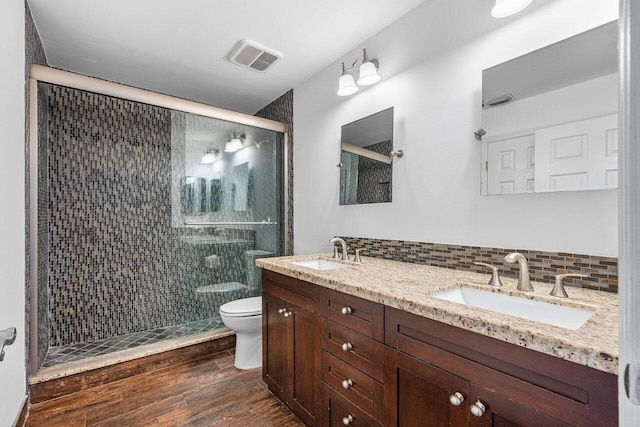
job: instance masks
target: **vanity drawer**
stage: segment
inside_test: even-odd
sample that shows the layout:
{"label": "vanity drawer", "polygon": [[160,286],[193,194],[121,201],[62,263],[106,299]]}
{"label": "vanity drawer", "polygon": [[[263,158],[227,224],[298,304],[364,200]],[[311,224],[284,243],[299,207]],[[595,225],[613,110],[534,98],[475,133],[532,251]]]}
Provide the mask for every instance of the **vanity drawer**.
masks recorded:
{"label": "vanity drawer", "polygon": [[318,286],[307,282],[267,270],[263,268],[262,275],[262,289],[281,299],[288,301],[302,308],[315,313],[320,292]]}
{"label": "vanity drawer", "polygon": [[372,338],[383,343],[384,337],[383,329],[384,325],[384,305],[325,288],[323,288],[321,294],[320,314],[334,322],[347,327],[364,335]]}
{"label": "vanity drawer", "polygon": [[381,424],[374,420],[371,416],[343,397],[330,387],[323,383],[322,388],[322,405],[323,411],[320,425],[324,427],[334,427],[347,425],[357,427],[371,426],[372,427],[381,427]]}
{"label": "vanity drawer", "polygon": [[321,325],[321,342],[322,348],[368,375],[381,382],[383,378],[383,345],[372,339],[327,319],[322,318]]}
{"label": "vanity drawer", "polygon": [[333,355],[323,350],[322,353],[322,373],[323,381],[346,399],[360,408],[377,420],[383,419],[383,405],[384,393],[382,384],[339,359]]}

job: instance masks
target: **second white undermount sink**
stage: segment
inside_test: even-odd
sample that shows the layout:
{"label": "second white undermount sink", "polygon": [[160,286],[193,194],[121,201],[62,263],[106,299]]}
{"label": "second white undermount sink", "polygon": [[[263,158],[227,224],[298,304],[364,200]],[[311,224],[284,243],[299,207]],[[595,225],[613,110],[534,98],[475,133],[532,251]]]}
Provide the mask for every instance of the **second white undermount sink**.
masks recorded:
{"label": "second white undermount sink", "polygon": [[484,309],[525,319],[573,330],[577,330],[593,315],[592,311],[521,298],[494,292],[489,292],[471,288],[462,287],[432,295],[435,298]]}
{"label": "second white undermount sink", "polygon": [[294,265],[300,266],[317,270],[327,271],[341,269],[349,266],[342,264],[326,260],[320,259],[315,259],[312,260],[293,262]]}

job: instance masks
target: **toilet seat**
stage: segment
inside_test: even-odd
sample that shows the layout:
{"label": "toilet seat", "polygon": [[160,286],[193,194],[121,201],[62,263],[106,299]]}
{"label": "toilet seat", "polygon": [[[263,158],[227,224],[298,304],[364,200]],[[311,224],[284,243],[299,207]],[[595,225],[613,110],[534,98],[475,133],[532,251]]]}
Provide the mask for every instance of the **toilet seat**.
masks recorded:
{"label": "toilet seat", "polygon": [[261,315],[262,313],[262,297],[251,297],[232,301],[221,306],[219,310],[221,315],[223,314],[230,317],[245,317]]}

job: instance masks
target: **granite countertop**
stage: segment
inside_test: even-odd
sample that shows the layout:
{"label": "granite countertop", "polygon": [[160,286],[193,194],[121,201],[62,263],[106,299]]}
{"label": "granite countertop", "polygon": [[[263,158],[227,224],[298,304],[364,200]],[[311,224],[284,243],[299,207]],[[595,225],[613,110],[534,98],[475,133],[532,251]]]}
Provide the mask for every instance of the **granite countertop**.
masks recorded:
{"label": "granite countertop", "polygon": [[[332,260],[328,254],[257,259],[255,264],[259,267],[369,300],[468,330],[596,369],[614,374],[618,374],[618,294],[566,286],[570,298],[562,299],[550,296],[552,284],[532,282],[535,292],[521,292],[516,290],[517,279],[501,277],[504,287],[497,289],[487,285],[490,275],[366,257],[362,257],[362,264],[339,260],[350,267],[335,270],[321,271],[296,265],[292,262],[317,259]],[[592,317],[578,330],[566,329],[495,312],[438,299],[430,295],[463,286],[594,311]]]}

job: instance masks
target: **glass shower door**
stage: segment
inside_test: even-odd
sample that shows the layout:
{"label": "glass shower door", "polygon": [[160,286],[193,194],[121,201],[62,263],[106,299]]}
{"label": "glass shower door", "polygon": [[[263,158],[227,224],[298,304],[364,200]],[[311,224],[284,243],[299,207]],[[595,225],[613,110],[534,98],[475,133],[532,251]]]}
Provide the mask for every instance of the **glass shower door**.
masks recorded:
{"label": "glass shower door", "polygon": [[278,256],[283,253],[282,204],[283,134],[259,128],[182,112],[172,111],[172,228],[176,233],[183,262],[179,277],[175,278],[175,308],[181,322],[219,319],[219,308],[228,301],[261,295],[261,270],[255,267],[255,260],[264,257]]}

